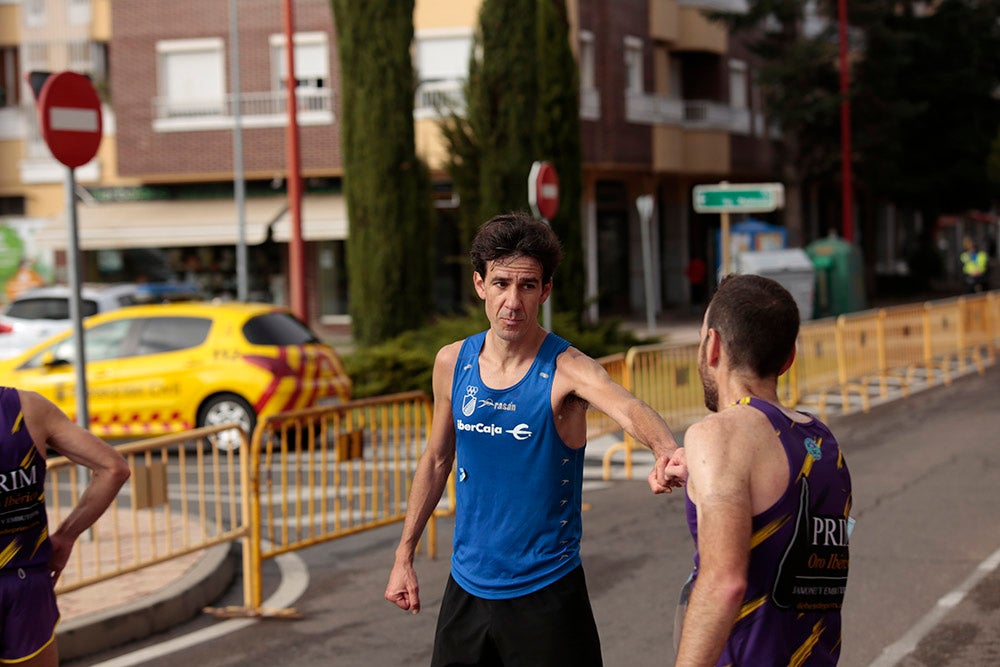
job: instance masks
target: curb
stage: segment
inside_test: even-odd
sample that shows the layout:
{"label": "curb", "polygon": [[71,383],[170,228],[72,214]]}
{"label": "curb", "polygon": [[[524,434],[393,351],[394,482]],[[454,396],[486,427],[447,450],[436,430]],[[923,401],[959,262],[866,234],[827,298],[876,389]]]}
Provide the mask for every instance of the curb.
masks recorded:
{"label": "curb", "polygon": [[143,599],[61,621],[57,627],[56,634],[60,659],[68,660],[94,654],[171,628],[201,613],[203,608],[222,596],[235,579],[239,559],[237,545],[223,544],[207,549],[205,555],[179,579]]}

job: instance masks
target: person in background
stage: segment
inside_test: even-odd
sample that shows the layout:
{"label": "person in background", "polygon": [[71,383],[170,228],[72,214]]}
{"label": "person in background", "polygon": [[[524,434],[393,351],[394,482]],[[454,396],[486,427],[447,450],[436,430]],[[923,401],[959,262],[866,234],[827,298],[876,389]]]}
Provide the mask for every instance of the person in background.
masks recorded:
{"label": "person in background", "polygon": [[791,294],[775,280],[757,275],[730,275],[724,279],[710,302],[701,329],[699,369],[709,415],[687,429],[684,440],[688,470],[686,510],[695,549],[695,568],[683,592],[673,639],[679,640],[675,667],[786,665],[825,666],[837,664],[841,647],[841,612],[848,576],[852,493],[851,478],[841,449],[829,428],[814,417],[782,406],[777,394],[777,378],[792,365],[800,322],[798,309]]}
{"label": "person in background", "polygon": [[613,380],[597,362],[538,324],[538,309],[551,294],[554,272],[562,256],[561,243],[546,223],[522,214],[498,215],[482,225],[471,245],[474,288],[485,305],[490,329],[443,347],[437,354],[433,372],[434,411],[428,444],[414,475],[403,530],[384,597],[400,608],[417,614],[422,604],[412,558],[418,541],[456,463],[456,513],[451,574],[441,602],[431,665],[511,665],[592,667],[602,664],[600,643],[586,585],[580,551],[582,528],[581,504],[587,407],[603,411],[659,457],[648,481],[654,493],[666,493],[683,482],[683,460],[672,434],[660,415]]}
{"label": "person in background", "polygon": [[[123,457],[107,443],[70,420],[56,405],[37,393],[0,386],[0,500],[3,510],[0,514],[0,664],[14,663],[27,667],[54,667],[59,661],[54,629],[60,617],[54,587],[78,537],[104,513],[130,475],[130,469]],[[55,530],[49,533],[45,503],[46,458],[49,447],[91,471],[90,480],[75,506]]]}
{"label": "person in background", "polygon": [[964,252],[960,255],[966,294],[978,293],[988,289],[987,280],[988,257],[986,252],[980,249],[976,241],[969,236],[965,236],[963,240]]}

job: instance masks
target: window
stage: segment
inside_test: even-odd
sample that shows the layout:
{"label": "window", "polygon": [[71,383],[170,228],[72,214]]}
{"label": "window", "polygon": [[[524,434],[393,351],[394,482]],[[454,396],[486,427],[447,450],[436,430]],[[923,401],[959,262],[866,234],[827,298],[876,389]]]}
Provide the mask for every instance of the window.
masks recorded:
{"label": "window", "polygon": [[340,317],[349,315],[348,283],[346,261],[346,242],[342,240],[321,241],[319,251],[319,280],[320,312],[323,317]]}
{"label": "window", "polygon": [[[7,315],[14,318],[29,320],[69,320],[69,299],[65,297],[38,297],[36,298],[26,298],[13,301],[8,308]],[[98,304],[92,299],[81,299],[80,306],[82,317],[88,317],[98,312]]]}
{"label": "window", "polygon": [[41,27],[46,25],[45,0],[24,0],[23,7],[25,22],[28,27]]}
{"label": "window", "polygon": [[732,58],[729,62],[729,98],[731,107],[739,109],[747,109],[749,105],[747,70],[747,65],[745,61]]}
{"label": "window", "polygon": [[624,39],[624,61],[626,72],[626,93],[642,93],[644,90],[643,71],[643,43],[641,39],[633,36],[626,36]]}
{"label": "window", "polygon": [[205,318],[183,317],[155,317],[139,321],[139,335],[136,354],[143,355],[170,352],[193,348],[203,343],[206,339],[212,324],[211,320]]}
{"label": "window", "polygon": [[[84,354],[87,363],[117,358],[122,355],[131,325],[131,320],[119,320],[100,325],[87,330],[84,340]],[[76,357],[75,337],[71,335],[50,347],[46,348],[27,361],[22,368],[39,368],[47,364],[74,364]]]}
{"label": "window", "polygon": [[320,342],[314,333],[300,321],[290,314],[282,312],[274,312],[249,319],[243,327],[243,333],[249,343],[253,345],[273,345],[280,346],[314,344]]}
{"label": "window", "polygon": [[223,40],[216,38],[162,41],[157,44],[158,66],[158,86],[159,94],[166,106],[166,115],[172,117],[218,115],[224,113],[225,87]]}
{"label": "window", "polygon": [[472,35],[464,31],[460,34],[421,33],[417,36],[415,62],[418,80],[422,83],[429,81],[463,81],[467,78],[468,68],[472,46]]}
{"label": "window", "polygon": [[595,71],[595,55],[594,36],[592,32],[588,31],[580,31],[579,38],[579,58],[580,84],[581,90],[592,90],[596,88]]}
{"label": "window", "polygon": [[[329,89],[329,58],[327,36],[324,32],[309,32],[307,33],[296,33],[293,38],[295,47],[294,60],[296,88]],[[272,84],[274,90],[285,90],[286,69],[285,36],[278,34],[270,37],[272,69]]]}
{"label": "window", "polygon": [[75,25],[86,25],[90,23],[92,18],[91,9],[91,0],[68,0],[67,15],[69,23]]}
{"label": "window", "polygon": [[20,100],[20,86],[18,48],[14,46],[1,46],[0,51],[0,107],[17,107]]}

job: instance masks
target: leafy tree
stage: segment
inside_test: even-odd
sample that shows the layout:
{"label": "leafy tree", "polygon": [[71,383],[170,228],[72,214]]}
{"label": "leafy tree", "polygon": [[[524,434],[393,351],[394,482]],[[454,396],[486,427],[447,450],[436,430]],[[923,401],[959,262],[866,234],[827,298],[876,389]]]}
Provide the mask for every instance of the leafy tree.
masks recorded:
{"label": "leafy tree", "polygon": [[344,187],[351,225],[347,249],[350,307],[354,339],[363,344],[377,343],[420,324],[426,317],[432,277],[431,255],[432,217],[429,174],[415,154],[413,116],[415,83],[410,50],[413,34],[414,0],[399,0],[392,2],[357,2],[350,0],[333,0],[341,71],[341,133],[345,172]]}
{"label": "leafy tree", "polygon": [[555,164],[560,180],[560,209],[551,224],[564,245],[565,258],[559,270],[554,307],[579,315],[583,308],[583,259],[580,200],[582,195],[582,167],[578,99],[578,67],[570,47],[565,0],[484,0],[480,12],[479,23],[465,90],[466,109],[452,112],[442,126],[450,154],[449,172],[461,201],[463,247],[467,247],[480,223],[500,212],[528,209],[527,177],[534,160],[547,160]]}
{"label": "leafy tree", "polygon": [[748,49],[760,59],[757,78],[769,120],[781,129],[779,147],[781,179],[786,189],[785,221],[790,246],[798,246],[804,243],[802,192],[804,184],[811,179],[832,177],[839,165],[839,114],[841,97],[837,67],[838,46],[835,21],[825,30],[813,36],[804,32],[807,0],[750,0],[746,14],[712,13],[713,18],[724,21],[733,33],[741,36]]}

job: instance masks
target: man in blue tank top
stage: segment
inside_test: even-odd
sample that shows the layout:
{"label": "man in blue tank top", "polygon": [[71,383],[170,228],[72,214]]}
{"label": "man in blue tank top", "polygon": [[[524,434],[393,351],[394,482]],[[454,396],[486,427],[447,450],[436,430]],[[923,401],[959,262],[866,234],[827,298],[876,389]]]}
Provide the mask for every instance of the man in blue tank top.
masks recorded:
{"label": "man in blue tank top", "polygon": [[413,479],[405,524],[384,597],[401,608],[417,614],[421,606],[413,560],[415,546],[454,468],[457,500],[452,567],[438,619],[432,665],[601,666],[599,639],[589,600],[580,555],[582,481],[588,405],[606,413],[658,456],[648,484],[658,494],[681,484],[684,471],[676,443],[665,422],[654,410],[614,382],[597,362],[538,324],[538,310],[551,293],[552,277],[562,255],[560,243],[547,223],[519,214],[496,216],[481,227],[471,246],[474,287],[484,303],[490,329],[440,349],[433,370],[434,411],[428,444]]}
{"label": "man in blue tank top", "polygon": [[723,280],[710,303],[701,330],[699,369],[710,415],[689,428],[685,435],[688,522],[696,547],[694,573],[685,588],[674,637],[680,641],[675,666],[836,665],[841,644],[841,610],[848,576],[851,493],[851,479],[841,449],[829,429],[813,416],[781,406],[776,379],[792,365],[799,326],[799,311],[791,295],[776,281],[756,275],[732,275]]}
{"label": "man in blue tank top", "polygon": [[[28,667],[53,667],[59,663],[54,631],[59,618],[54,586],[69,557],[76,539],[97,520],[108,507],[130,474],[128,463],[111,446],[71,421],[56,405],[37,393],[0,386],[0,557],[0,664],[14,663]],[[45,506],[45,464],[48,447],[90,470],[93,474],[78,502],[55,530],[49,531]]]}

